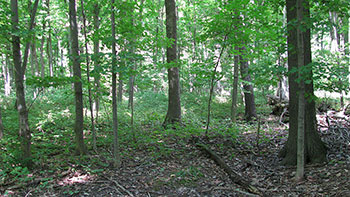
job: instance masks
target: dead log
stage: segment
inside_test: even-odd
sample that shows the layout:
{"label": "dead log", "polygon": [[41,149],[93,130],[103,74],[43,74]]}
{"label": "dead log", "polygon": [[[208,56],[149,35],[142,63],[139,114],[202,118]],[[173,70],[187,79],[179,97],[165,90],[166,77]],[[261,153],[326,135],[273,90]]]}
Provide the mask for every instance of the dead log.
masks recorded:
{"label": "dead log", "polygon": [[196,143],[196,147],[197,146],[202,150],[206,152],[210,157],[212,159],[226,172],[231,180],[235,183],[239,185],[247,191],[251,192],[249,193],[257,194],[261,196],[262,194],[260,190],[254,186],[249,183],[251,182],[247,180],[234,171],[225,163],[223,159],[210,149],[204,144],[200,143]]}
{"label": "dead log", "polygon": [[279,97],[272,95],[267,95],[268,99],[268,103],[271,107],[272,105],[272,114],[278,116],[279,116],[284,113],[288,111],[289,101],[289,100],[279,98]]}

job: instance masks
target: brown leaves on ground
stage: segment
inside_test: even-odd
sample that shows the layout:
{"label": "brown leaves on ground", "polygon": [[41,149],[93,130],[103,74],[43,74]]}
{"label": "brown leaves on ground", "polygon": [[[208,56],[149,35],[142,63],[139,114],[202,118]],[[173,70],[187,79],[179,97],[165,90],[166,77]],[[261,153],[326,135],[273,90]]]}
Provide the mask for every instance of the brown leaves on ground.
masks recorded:
{"label": "brown leaves on ground", "polygon": [[[190,141],[190,136],[182,137],[172,134],[162,136],[158,143],[142,143],[137,149],[129,148],[123,150],[122,167],[118,169],[113,169],[108,160],[102,157],[92,155],[91,159],[100,160],[93,167],[102,171],[94,174],[83,171],[87,169],[78,166],[59,173],[54,172],[45,176],[41,173],[41,177],[51,177],[50,181],[39,180],[23,187],[13,188],[9,185],[0,188],[1,192],[10,191],[22,196],[254,196],[241,188],[230,180],[226,173],[192,143]],[[203,138],[209,147],[224,160],[227,165],[262,191],[267,196],[350,196],[350,143],[344,139],[333,142],[327,139],[331,136],[337,137],[336,131],[321,135],[330,149],[329,163],[317,166],[306,166],[305,180],[301,182],[294,182],[295,168],[281,166],[277,155],[287,137],[287,131],[284,124],[282,127],[272,122],[278,122],[277,118],[271,116],[262,121],[259,139],[257,137],[256,126],[251,126],[234,139],[231,135],[215,134],[214,129],[208,138]],[[101,151],[111,151],[106,149]],[[128,147],[126,143],[124,147]]]}

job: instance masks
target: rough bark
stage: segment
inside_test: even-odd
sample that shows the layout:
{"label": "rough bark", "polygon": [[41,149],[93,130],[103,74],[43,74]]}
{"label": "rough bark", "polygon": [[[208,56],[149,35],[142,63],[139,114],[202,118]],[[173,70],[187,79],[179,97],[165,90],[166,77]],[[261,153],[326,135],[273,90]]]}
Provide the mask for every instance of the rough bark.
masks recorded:
{"label": "rough bark", "polygon": [[113,162],[114,167],[119,168],[121,163],[120,156],[119,146],[118,135],[118,124],[117,103],[117,97],[116,93],[117,87],[117,77],[116,66],[117,68],[116,61],[116,42],[115,37],[116,39],[115,26],[115,21],[114,4],[114,0],[111,0],[111,19],[112,39],[112,102],[113,122],[113,132],[114,136],[113,143],[113,158],[114,164]]}
{"label": "rough bark", "polygon": [[166,16],[166,33],[168,39],[172,40],[172,44],[167,47],[166,57],[167,55],[167,62],[171,68],[168,68],[168,86],[169,84],[168,93],[168,109],[166,117],[163,126],[181,121],[181,115],[180,92],[180,86],[179,69],[177,65],[177,35],[176,17],[175,0],[165,0]]}
{"label": "rough bark", "polygon": [[[305,163],[318,163],[326,161],[326,148],[316,130],[316,115],[314,91],[312,79],[312,69],[309,69],[308,73],[304,76],[305,80],[311,81],[311,83],[305,83],[305,118],[304,122],[305,134]],[[299,86],[297,82],[298,75],[294,72],[289,72],[289,93],[290,97],[289,110],[290,118],[288,139],[280,154],[283,159],[282,163],[286,165],[296,165],[297,159],[297,142],[298,118],[298,98]],[[303,36],[305,46],[304,47],[304,51],[298,51],[297,35],[296,26],[292,25],[297,16],[296,13],[296,0],[287,0],[287,10],[288,32],[288,67],[289,71],[298,66],[298,55],[304,55],[304,66],[311,64],[311,53],[310,26],[304,27]],[[303,1],[305,6],[303,10],[305,18],[309,17],[308,1]]]}
{"label": "rough bark", "polygon": [[240,69],[242,78],[244,82],[243,85],[244,92],[245,110],[245,118],[247,121],[251,121],[253,117],[256,117],[256,111],[254,93],[253,86],[251,83],[251,77],[249,73],[249,66],[248,62],[244,56],[244,55],[246,52],[246,51],[245,47],[241,47],[240,50],[240,58],[239,56],[240,62]]}
{"label": "rough bark", "polygon": [[78,29],[76,17],[76,7],[75,9],[76,4],[75,0],[69,0],[69,18],[70,22],[71,44],[71,50],[72,54],[71,59],[73,66],[74,87],[75,95],[75,126],[74,130],[75,132],[76,150],[76,154],[81,155],[87,153],[86,145],[84,144],[83,133],[83,127],[84,129],[83,121],[84,117],[83,116],[83,98],[82,89],[81,74],[80,57],[79,52],[78,33]]}

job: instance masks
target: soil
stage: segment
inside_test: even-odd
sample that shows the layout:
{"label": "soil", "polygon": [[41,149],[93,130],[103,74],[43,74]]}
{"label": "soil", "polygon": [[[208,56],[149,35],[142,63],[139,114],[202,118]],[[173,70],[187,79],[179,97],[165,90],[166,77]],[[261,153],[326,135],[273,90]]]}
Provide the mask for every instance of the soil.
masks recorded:
{"label": "soil", "polygon": [[[350,139],[341,139],[331,138],[332,134],[337,136],[336,131],[326,133],[324,128],[321,136],[329,148],[328,162],[316,166],[306,165],[304,181],[294,181],[295,167],[282,166],[278,154],[286,140],[288,134],[286,125],[275,125],[279,118],[271,116],[262,121],[259,137],[257,137],[257,131],[250,128],[235,137],[223,134],[215,134],[214,129],[208,137],[200,137],[215,153],[221,157],[230,168],[261,191],[260,195],[250,193],[240,186],[232,182],[224,170],[220,167],[192,142],[192,136],[182,137],[170,134],[162,140],[162,147],[155,144],[145,144],[137,149],[123,150],[122,165],[119,169],[115,169],[106,158],[97,155],[90,155],[91,159],[100,160],[100,165],[96,165],[88,172],[81,166],[86,164],[71,166],[68,170],[52,172],[37,178],[25,185],[19,185],[15,183],[0,186],[0,193],[16,196],[141,196],[147,197],[152,196],[343,196],[350,196]],[[259,142],[257,147],[257,138]]]}

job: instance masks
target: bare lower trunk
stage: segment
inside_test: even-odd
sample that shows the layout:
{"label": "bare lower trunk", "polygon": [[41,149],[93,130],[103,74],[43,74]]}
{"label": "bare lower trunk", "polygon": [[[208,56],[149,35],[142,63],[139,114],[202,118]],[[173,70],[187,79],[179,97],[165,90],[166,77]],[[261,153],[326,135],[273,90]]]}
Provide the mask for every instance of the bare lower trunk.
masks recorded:
{"label": "bare lower trunk", "polygon": [[249,66],[248,62],[244,56],[244,55],[246,52],[246,51],[245,47],[241,47],[243,48],[240,48],[240,68],[243,81],[244,81],[243,86],[244,91],[245,111],[245,118],[247,121],[251,121],[253,117],[257,117],[255,103],[254,92],[253,87],[251,83],[251,77],[249,73]]}
{"label": "bare lower trunk", "polygon": [[177,32],[176,19],[175,0],[165,0],[166,14],[166,28],[167,38],[173,39],[173,43],[167,47],[167,64],[175,64],[170,68],[168,70],[168,82],[169,86],[168,93],[168,109],[166,117],[163,126],[181,121],[181,115],[180,92],[180,84],[179,69],[176,64],[177,60]]}
{"label": "bare lower trunk", "polygon": [[[31,152],[31,133],[29,128],[28,117],[28,113],[26,105],[25,97],[24,84],[25,63],[22,64],[21,60],[20,37],[14,34],[12,36],[12,43],[13,59],[15,71],[15,80],[17,103],[17,108],[19,116],[19,133],[20,141],[22,152],[22,156],[21,158],[24,165],[28,167],[32,167]],[[12,13],[11,17],[12,25],[13,32],[18,32],[19,30],[18,26],[19,24],[18,8],[18,4],[17,0],[11,0],[11,9]],[[31,18],[34,24],[34,19],[36,11],[36,7],[32,13]],[[25,52],[24,57],[28,56],[29,43],[27,43],[28,48],[26,48]],[[23,61],[28,61],[25,57]],[[31,28],[28,29],[31,30]]]}
{"label": "bare lower trunk", "polygon": [[111,0],[111,18],[112,38],[112,102],[113,122],[113,132],[114,136],[113,141],[113,163],[114,167],[119,168],[121,164],[120,154],[118,136],[118,124],[117,103],[117,94],[116,96],[117,85],[116,60],[116,55],[115,27],[115,23],[114,4],[114,0]]}
{"label": "bare lower trunk", "polygon": [[74,79],[75,102],[75,127],[74,132],[75,130],[76,150],[76,154],[82,155],[87,153],[86,145],[84,143],[84,138],[83,131],[84,127],[83,122],[84,117],[83,112],[83,97],[82,90],[81,73],[79,49],[78,36],[78,30],[76,18],[76,11],[75,4],[76,6],[75,0],[69,0],[69,12],[70,24],[71,40],[71,47],[72,55],[71,60],[73,64],[73,73],[75,80]]}
{"label": "bare lower trunk", "polygon": [[[100,65],[99,62],[99,42],[100,42],[98,37],[99,23],[99,10],[100,8],[98,3],[97,2],[94,6],[94,17],[93,15],[94,21],[94,31],[93,35],[94,39],[93,38],[94,57],[94,66],[96,70],[98,70]],[[100,103],[99,96],[100,98],[100,76],[99,72],[96,72],[94,75],[94,79],[96,87],[95,95],[95,100],[96,120],[96,124],[98,124],[98,122]]]}
{"label": "bare lower trunk", "polygon": [[121,80],[122,76],[119,72],[118,88],[117,95],[117,101],[121,103],[123,99],[123,82],[122,78]]}
{"label": "bare lower trunk", "polygon": [[2,118],[1,107],[0,109],[0,139],[2,139],[4,131],[4,126],[3,125]]}
{"label": "bare lower trunk", "polygon": [[[231,120],[234,124],[236,122],[237,110],[238,91],[238,87],[239,71],[239,57],[238,55],[234,55],[234,74],[232,95],[232,99],[231,114]],[[235,49],[238,51],[238,48]]]}
{"label": "bare lower trunk", "polygon": [[[315,99],[312,78],[312,70],[309,68],[309,72],[304,75],[305,81],[309,80],[312,83],[305,83],[305,116],[304,120],[305,138],[305,163],[321,163],[326,161],[326,148],[316,130],[316,118]],[[298,121],[298,109],[299,103],[297,94],[299,91],[298,77],[297,73],[289,73],[289,93],[290,97],[289,106],[289,116],[290,118],[288,139],[280,154],[283,159],[282,163],[286,165],[296,165],[297,161],[297,134],[299,122]],[[298,67],[298,55],[304,55],[304,61],[303,66],[309,65],[311,62],[311,52],[310,29],[304,28],[306,29],[303,33],[304,45],[304,51],[295,51],[298,47],[296,30],[294,25],[290,25],[288,35],[288,69],[291,70]],[[289,24],[295,20],[297,16],[295,8],[297,0],[287,1],[287,19]],[[309,11],[306,2],[304,2],[306,7],[304,11],[304,18],[309,17]]]}
{"label": "bare lower trunk", "polygon": [[96,152],[97,149],[96,144],[96,133],[95,126],[93,109],[93,105],[91,93],[90,78],[90,62],[89,57],[88,44],[86,28],[86,19],[83,0],[81,0],[81,7],[83,19],[83,33],[85,41],[84,47],[85,45],[86,59],[87,72],[88,88],[88,96],[90,113],[91,121],[91,126],[93,138],[93,148]]}

